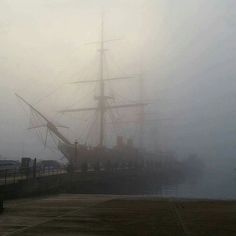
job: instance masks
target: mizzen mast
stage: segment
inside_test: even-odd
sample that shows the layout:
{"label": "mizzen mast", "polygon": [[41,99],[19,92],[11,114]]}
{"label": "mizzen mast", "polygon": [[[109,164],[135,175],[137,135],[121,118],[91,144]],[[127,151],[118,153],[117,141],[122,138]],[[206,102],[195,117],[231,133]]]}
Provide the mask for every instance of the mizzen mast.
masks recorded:
{"label": "mizzen mast", "polygon": [[[139,147],[142,151],[144,147],[144,138],[143,140],[144,134],[144,127],[145,117],[145,113],[144,106],[142,106],[140,107],[139,122]],[[140,73],[139,78],[139,100],[141,104],[144,100],[144,82],[143,75],[144,74]]]}

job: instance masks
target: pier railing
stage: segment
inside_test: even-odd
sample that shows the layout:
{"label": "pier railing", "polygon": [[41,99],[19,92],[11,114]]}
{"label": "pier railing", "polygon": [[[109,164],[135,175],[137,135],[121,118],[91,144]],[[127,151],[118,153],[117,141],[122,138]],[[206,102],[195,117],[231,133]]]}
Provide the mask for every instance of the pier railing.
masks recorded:
{"label": "pier railing", "polygon": [[90,172],[112,172],[132,170],[145,170],[150,172],[154,171],[160,173],[166,173],[179,172],[183,172],[182,166],[177,162],[171,163],[167,163],[169,162],[164,163],[153,161],[148,160],[140,163],[134,162],[128,162],[113,164],[108,161],[108,162],[96,165],[89,165],[89,163],[82,163],[79,168],[75,169],[71,169],[67,166],[59,167],[41,167],[35,166],[28,168],[21,168],[23,167],[12,169],[0,169],[0,186],[3,185],[13,184],[17,183],[21,181],[29,180],[47,176],[58,175],[69,173],[77,173],[81,172],[85,173]]}
{"label": "pier railing", "polygon": [[62,174],[66,173],[66,169],[62,167],[58,168],[36,168],[38,169],[30,168],[22,168],[8,169],[4,169],[0,170],[0,185],[14,184],[20,181],[25,180],[32,179],[45,176],[56,175]]}

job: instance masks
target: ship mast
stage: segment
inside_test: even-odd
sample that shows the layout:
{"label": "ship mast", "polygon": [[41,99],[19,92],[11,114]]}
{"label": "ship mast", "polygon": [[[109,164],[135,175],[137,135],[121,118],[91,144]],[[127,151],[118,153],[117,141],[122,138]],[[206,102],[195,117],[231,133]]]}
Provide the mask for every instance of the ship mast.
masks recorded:
{"label": "ship mast", "polygon": [[[70,141],[56,128],[59,126],[57,126],[50,120],[38,110],[28,102],[22,97],[20,95],[16,94],[15,94],[20,100],[28,106],[29,106],[31,110],[32,110],[47,123],[46,127],[53,133],[64,143],[67,145],[71,145]],[[42,127],[44,126],[36,126],[31,128],[37,128]]]}
{"label": "ship mast", "polygon": [[106,101],[105,92],[104,73],[104,55],[105,51],[104,46],[104,23],[103,16],[102,14],[101,23],[101,36],[100,51],[99,49],[100,55],[100,95],[98,98],[99,103],[98,106],[100,113],[100,129],[99,142],[99,146],[102,147],[104,143],[104,130],[105,112],[105,105]]}
{"label": "ship mast", "polygon": [[104,58],[106,50],[105,46],[104,48],[105,43],[110,42],[118,40],[116,39],[104,40],[104,18],[102,14],[101,21],[101,30],[100,41],[98,42],[91,42],[94,43],[99,43],[100,45],[99,51],[100,55],[99,72],[99,76],[98,80],[93,80],[81,81],[73,82],[74,84],[81,83],[94,83],[98,82],[99,84],[99,95],[95,98],[97,101],[97,106],[95,107],[80,108],[72,109],[67,109],[59,111],[61,113],[79,112],[88,111],[92,111],[94,110],[98,112],[100,120],[99,121],[99,140],[98,145],[101,147],[105,146],[104,145],[105,133],[105,118],[106,112],[113,109],[127,108],[145,106],[148,104],[142,103],[123,104],[121,105],[109,105],[108,101],[106,100],[113,98],[111,97],[106,95],[105,92],[105,83],[108,82],[118,80],[133,78],[135,76],[124,76],[120,77],[104,78]]}
{"label": "ship mast", "polygon": [[[139,123],[139,146],[140,150],[143,150],[144,146],[144,139],[143,141],[144,133],[144,127],[145,117],[145,113],[144,106],[140,106],[140,112],[138,117]],[[144,85],[143,76],[141,72],[139,75],[139,102],[142,103],[144,102]]]}

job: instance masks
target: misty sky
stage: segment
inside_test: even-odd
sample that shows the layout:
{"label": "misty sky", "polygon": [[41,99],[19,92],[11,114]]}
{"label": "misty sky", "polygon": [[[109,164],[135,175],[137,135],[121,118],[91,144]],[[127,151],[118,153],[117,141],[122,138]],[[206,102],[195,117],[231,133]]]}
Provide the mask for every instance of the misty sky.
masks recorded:
{"label": "misty sky", "polygon": [[[3,156],[16,157],[23,155],[50,156],[56,153],[46,152],[33,131],[28,131],[29,115],[15,97],[14,92],[21,94],[29,101],[51,117],[69,123],[75,120],[57,116],[56,111],[67,106],[80,107],[90,104],[89,98],[81,98],[93,94],[93,88],[86,87],[80,88],[66,84],[77,80],[97,77],[97,46],[85,44],[98,40],[101,10],[105,11],[105,37],[109,39],[122,39],[106,46],[110,49],[107,54],[107,75],[127,75],[142,72],[145,79],[146,95],[151,102],[147,109],[151,120],[160,119],[148,123],[146,127],[146,145],[151,148],[155,146],[163,150],[172,150],[183,156],[193,152],[213,163],[217,160],[228,160],[224,163],[236,163],[236,109],[235,105],[236,73],[235,54],[236,30],[236,2],[231,0],[79,0],[1,0],[0,5],[0,73],[1,82],[0,91],[0,152]],[[138,87],[137,82],[131,81],[126,84],[114,85],[114,91],[118,91],[120,96],[130,100],[138,96],[133,88],[132,94],[130,88]],[[72,140],[77,137],[76,133],[65,131]],[[47,96],[55,90],[53,96]]]}

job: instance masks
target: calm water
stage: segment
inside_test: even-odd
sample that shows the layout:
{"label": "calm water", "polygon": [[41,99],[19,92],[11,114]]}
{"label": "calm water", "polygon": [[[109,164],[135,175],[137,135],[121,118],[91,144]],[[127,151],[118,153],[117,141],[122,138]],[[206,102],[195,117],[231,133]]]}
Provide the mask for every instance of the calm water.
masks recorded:
{"label": "calm water", "polygon": [[236,172],[232,171],[227,172],[221,171],[209,171],[199,178],[194,180],[187,179],[185,183],[173,186],[167,186],[162,188],[158,195],[184,198],[193,198],[216,199],[236,199]]}

